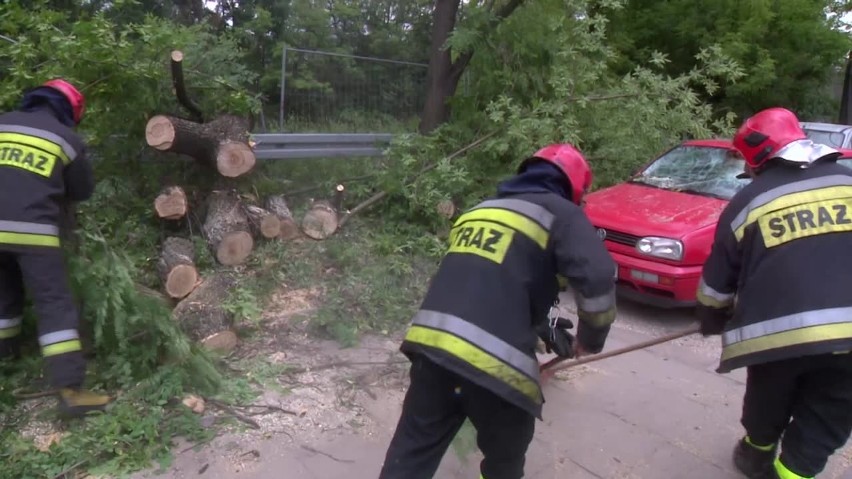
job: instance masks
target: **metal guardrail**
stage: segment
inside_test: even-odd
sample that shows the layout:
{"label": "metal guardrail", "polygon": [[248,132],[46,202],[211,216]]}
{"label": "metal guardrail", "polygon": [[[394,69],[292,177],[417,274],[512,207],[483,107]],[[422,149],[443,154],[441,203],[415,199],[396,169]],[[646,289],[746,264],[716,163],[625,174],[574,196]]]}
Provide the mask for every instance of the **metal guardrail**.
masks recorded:
{"label": "metal guardrail", "polygon": [[393,134],[357,134],[307,133],[273,134],[265,133],[252,135],[256,143],[254,150],[256,159],[264,160],[324,158],[329,157],[343,158],[350,157],[374,157],[383,156],[383,151],[393,139]]}

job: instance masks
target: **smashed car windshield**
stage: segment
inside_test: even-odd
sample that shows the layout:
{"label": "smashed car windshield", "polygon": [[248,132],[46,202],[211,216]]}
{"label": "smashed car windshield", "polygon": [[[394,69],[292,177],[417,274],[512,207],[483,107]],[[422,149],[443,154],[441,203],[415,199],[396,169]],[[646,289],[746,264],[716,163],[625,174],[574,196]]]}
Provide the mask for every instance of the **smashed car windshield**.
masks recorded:
{"label": "smashed car windshield", "polygon": [[737,175],[743,173],[744,159],[734,151],[722,148],[703,146],[679,146],[660,157],[630,181],[645,184],[663,189],[709,196],[728,200],[748,183],[750,179],[738,179]]}

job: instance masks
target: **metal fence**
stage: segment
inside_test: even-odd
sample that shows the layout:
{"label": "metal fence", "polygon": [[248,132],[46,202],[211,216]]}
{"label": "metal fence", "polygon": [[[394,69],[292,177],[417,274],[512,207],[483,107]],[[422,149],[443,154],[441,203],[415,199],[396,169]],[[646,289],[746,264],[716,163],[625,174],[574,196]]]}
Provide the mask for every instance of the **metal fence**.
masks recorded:
{"label": "metal fence", "polygon": [[388,134],[327,134],[323,133],[307,134],[254,134],[253,138],[256,143],[254,149],[256,158],[260,160],[279,160],[319,158],[380,157],[394,135]]}
{"label": "metal fence", "polygon": [[294,132],[313,131],[389,131],[390,126],[396,126],[397,131],[401,124],[416,124],[424,101],[427,64],[298,48],[284,47],[282,54],[278,131]]}

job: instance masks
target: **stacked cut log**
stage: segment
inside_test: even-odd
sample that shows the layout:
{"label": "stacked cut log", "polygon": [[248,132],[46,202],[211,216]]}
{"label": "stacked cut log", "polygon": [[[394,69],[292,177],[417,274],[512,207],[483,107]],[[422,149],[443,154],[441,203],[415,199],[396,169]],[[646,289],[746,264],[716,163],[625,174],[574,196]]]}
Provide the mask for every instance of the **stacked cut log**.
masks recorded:
{"label": "stacked cut log", "polygon": [[158,272],[166,293],[170,298],[181,299],[191,293],[195,288],[199,278],[195,265],[194,246],[190,240],[177,237],[169,237],[163,243],[161,255],[158,264]]}
{"label": "stacked cut log", "polygon": [[168,186],[161,191],[159,195],[155,198],[154,204],[154,208],[158,217],[169,220],[177,220],[183,218],[187,213],[188,206],[186,194],[182,188],[178,186]]}
{"label": "stacked cut log", "polygon": [[231,266],[242,264],[248,257],[254,246],[254,239],[251,233],[249,220],[238,196],[232,192],[217,191],[212,193],[208,199],[207,214],[203,227],[210,248],[217,261],[222,265]]}
{"label": "stacked cut log", "polygon": [[287,240],[295,238],[299,236],[301,232],[283,195],[274,195],[267,198],[266,203],[267,210],[273,214],[279,219],[280,225],[280,231],[279,238],[283,240]]}
{"label": "stacked cut log", "polygon": [[337,185],[334,195],[330,200],[317,200],[313,201],[308,211],[305,215],[302,222],[302,229],[308,237],[318,240],[325,239],[334,234],[338,230],[342,205],[344,187],[343,185]]}
{"label": "stacked cut log", "polygon": [[174,308],[172,316],[184,333],[192,340],[209,349],[228,352],[236,347],[238,340],[235,330],[233,314],[224,307],[223,299],[227,297],[236,284],[236,278],[228,273],[220,273],[211,276],[205,280],[187,297]]}
{"label": "stacked cut log", "polygon": [[202,189],[198,184],[178,184],[169,177],[163,179],[162,188],[153,200],[154,213],[167,231],[156,266],[163,292],[161,299],[175,304],[172,316],[189,338],[208,348],[229,351],[237,345],[233,316],[223,305],[235,285],[236,275],[220,271],[201,277],[196,266],[196,252],[193,236],[202,235],[207,247],[205,252],[221,266],[232,267],[246,263],[259,241],[289,241],[304,236],[319,240],[328,238],[339,229],[343,207],[344,186],[339,184],[327,198],[313,201],[301,221],[297,220],[283,194],[274,194],[263,198],[239,192],[237,179],[254,171],[256,160],[250,135],[250,123],[247,118],[229,114],[214,115],[206,118],[199,107],[191,101],[185,87],[182,66],[184,55],[179,50],[171,53],[171,70],[175,95],[179,103],[188,114],[186,118],[171,114],[156,114],[148,120],[145,131],[147,144],[156,151],[190,157],[202,174],[210,172],[214,180]]}

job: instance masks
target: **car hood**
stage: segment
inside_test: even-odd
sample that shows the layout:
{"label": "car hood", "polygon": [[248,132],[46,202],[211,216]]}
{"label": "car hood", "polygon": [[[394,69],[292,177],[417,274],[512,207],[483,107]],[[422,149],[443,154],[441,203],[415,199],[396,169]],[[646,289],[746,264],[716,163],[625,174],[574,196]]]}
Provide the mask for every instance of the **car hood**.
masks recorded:
{"label": "car hood", "polygon": [[586,198],[585,211],[594,225],[639,236],[658,235],[679,238],[691,232],[716,223],[720,214],[728,202],[719,199],[688,193],[670,191],[642,185],[625,183],[589,194]]}

